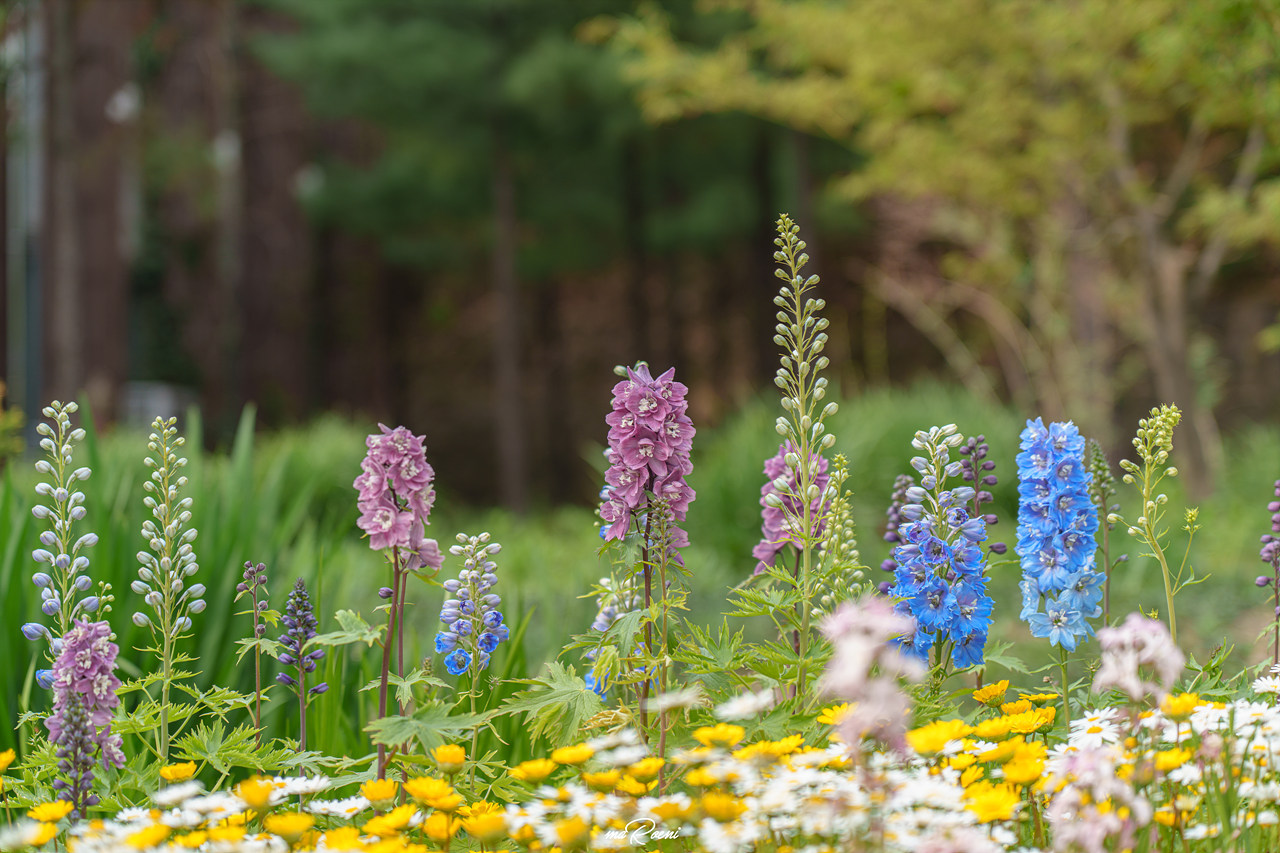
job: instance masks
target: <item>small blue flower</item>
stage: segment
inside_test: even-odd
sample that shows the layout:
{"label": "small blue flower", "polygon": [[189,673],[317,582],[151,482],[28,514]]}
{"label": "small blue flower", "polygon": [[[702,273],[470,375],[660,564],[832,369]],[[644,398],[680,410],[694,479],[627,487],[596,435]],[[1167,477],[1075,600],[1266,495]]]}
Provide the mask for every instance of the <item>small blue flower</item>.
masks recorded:
{"label": "small blue flower", "polygon": [[445,661],[447,671],[454,676],[459,675],[467,671],[471,664],[472,660],[472,656],[465,649],[459,648],[455,648],[453,652],[446,656]]}
{"label": "small blue flower", "polygon": [[36,681],[39,686],[44,689],[52,689],[54,681],[54,672],[50,669],[38,669],[36,672]]}
{"label": "small blue flower", "polygon": [[1091,633],[1090,628],[1079,611],[1053,600],[1046,607],[1046,613],[1035,613],[1030,616],[1028,622],[1032,635],[1038,638],[1049,638],[1051,645],[1060,646],[1068,651],[1074,651],[1079,639]]}
{"label": "small blue flower", "polygon": [[490,654],[495,650],[499,643],[499,638],[493,633],[486,631],[477,638],[477,646],[483,653]]}
{"label": "small blue flower", "polygon": [[446,632],[441,632],[436,635],[435,642],[435,649],[437,654],[444,654],[453,650],[457,645],[458,639],[456,635]]}

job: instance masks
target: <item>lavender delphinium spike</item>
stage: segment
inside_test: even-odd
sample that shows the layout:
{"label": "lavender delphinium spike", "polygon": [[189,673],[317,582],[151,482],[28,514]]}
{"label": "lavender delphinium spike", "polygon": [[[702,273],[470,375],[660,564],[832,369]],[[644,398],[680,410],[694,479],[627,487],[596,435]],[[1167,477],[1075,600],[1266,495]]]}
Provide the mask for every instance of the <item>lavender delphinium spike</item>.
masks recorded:
{"label": "lavender delphinium spike", "polygon": [[[828,460],[819,453],[812,453],[813,483],[818,494],[806,503],[800,496],[798,448],[789,438],[779,446],[778,452],[764,463],[765,483],[761,490],[762,522],[762,538],[751,553],[758,561],[753,573],[759,576],[775,565],[779,554],[789,548],[793,553],[802,547],[795,522],[804,518],[806,514],[813,520],[812,530],[813,536],[822,537],[832,498],[827,488],[830,481]],[[798,464],[789,464],[792,459]]]}
{"label": "lavender delphinium spike", "polygon": [[[908,490],[916,485],[914,477],[903,474],[895,478],[890,503],[886,511],[886,524],[883,536],[884,541],[893,545],[903,542],[900,529],[904,521],[902,510],[910,501],[907,496]],[[881,562],[881,570],[891,574],[897,571],[897,562],[890,556]],[[882,582],[878,586],[879,592],[887,595],[895,582],[891,580]]]}
{"label": "lavender delphinium spike", "polygon": [[1272,513],[1271,524],[1271,532],[1263,535],[1261,539],[1262,546],[1259,553],[1261,560],[1271,566],[1273,574],[1257,576],[1256,585],[1260,587],[1272,586],[1273,595],[1273,631],[1274,635],[1273,666],[1280,663],[1280,480],[1276,480],[1273,493],[1276,499],[1269,502],[1267,509]]}
{"label": "lavender delphinium spike", "polygon": [[500,552],[502,546],[490,540],[490,534],[484,532],[477,536],[457,535],[457,544],[450,548],[450,553],[463,558],[464,562],[458,578],[444,582],[444,588],[450,597],[443,603],[440,619],[444,627],[436,636],[436,652],[445,655],[446,670],[451,674],[478,673],[487,667],[492,653],[500,643],[508,638],[509,630],[499,609],[501,598],[493,589],[496,582],[496,563],[490,558]]}
{"label": "lavender delphinium spike", "polygon": [[[988,528],[998,523],[998,517],[993,513],[983,513],[981,505],[994,502],[994,497],[990,491],[998,482],[997,475],[993,473],[995,468],[995,461],[988,458],[989,446],[983,434],[971,438],[956,451],[961,455],[961,476],[964,481],[971,483],[975,491],[969,509],[971,517],[983,517]],[[988,551],[998,556],[1007,553],[1007,545],[1001,541],[988,546]]]}
{"label": "lavender delphinium spike", "polygon": [[280,664],[294,669],[295,676],[282,671],[275,677],[278,682],[294,690],[298,698],[300,717],[299,751],[306,750],[306,706],[311,697],[325,692],[328,688],[327,683],[321,682],[309,688],[306,685],[306,675],[315,671],[317,662],[325,656],[323,647],[310,651],[305,650],[306,643],[316,635],[317,623],[312,605],[303,580],[298,578],[289,595],[282,620],[285,630],[280,638],[280,643],[284,650],[279,657]]}
{"label": "lavender delphinium spike", "polygon": [[110,723],[119,701],[117,694],[120,683],[114,672],[119,648],[110,639],[110,628],[106,622],[90,622],[79,620],[67,631],[52,670],[53,711],[45,721],[51,743],[57,748],[58,766],[63,776],[53,783],[61,798],[73,804],[75,817],[84,817],[86,808],[97,803],[99,799],[92,792],[92,768],[99,757],[104,767],[123,767],[124,761],[120,736],[111,734]]}
{"label": "lavender delphinium spike", "polygon": [[[38,484],[35,490],[41,501],[31,509],[34,517],[49,524],[39,537],[41,547],[32,552],[33,560],[48,567],[34,574],[32,580],[41,593],[41,613],[56,620],[53,630],[39,622],[29,622],[21,627],[23,636],[30,640],[44,639],[48,642],[50,661],[59,654],[63,636],[80,615],[95,612],[108,600],[109,584],[99,584],[99,594],[81,597],[91,589],[88,556],[81,552],[97,543],[99,537],[91,532],[76,537],[73,533],[74,525],[85,518],[85,494],[77,486],[92,475],[88,467],[73,468],[74,446],[86,437],[83,428],[72,428],[70,416],[78,411],[77,404],[54,401],[42,412],[55,426],[44,423],[37,424],[41,447],[48,457],[36,462],[35,469],[47,479]],[[52,670],[39,669],[36,680],[45,689],[52,685]]]}

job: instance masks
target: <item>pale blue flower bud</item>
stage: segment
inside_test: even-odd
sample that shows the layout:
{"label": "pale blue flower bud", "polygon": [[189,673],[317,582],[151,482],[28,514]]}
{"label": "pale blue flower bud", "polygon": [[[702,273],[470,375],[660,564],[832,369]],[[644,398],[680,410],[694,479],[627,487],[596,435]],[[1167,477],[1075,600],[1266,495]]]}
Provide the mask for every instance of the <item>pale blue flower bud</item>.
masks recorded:
{"label": "pale blue flower bud", "polygon": [[139,612],[135,612],[132,616],[132,621],[136,626],[144,628],[149,627],[151,623],[150,619],[146,614]]}
{"label": "pale blue flower bud", "polygon": [[100,598],[97,596],[89,596],[81,600],[80,604],[80,608],[87,613],[92,613],[96,611],[100,605]]}
{"label": "pale blue flower bud", "polygon": [[56,598],[51,598],[46,600],[42,603],[41,610],[46,616],[53,616],[58,614],[60,607],[60,601]]}
{"label": "pale blue flower bud", "polygon": [[52,582],[52,578],[47,573],[39,572],[32,576],[33,583],[40,588],[48,588]]}
{"label": "pale blue flower bud", "polygon": [[43,637],[48,638],[50,634],[49,628],[39,623],[29,622],[22,625],[21,630],[24,636],[27,640],[34,641]]}
{"label": "pale blue flower bud", "polygon": [[53,563],[53,554],[47,550],[43,549],[35,549],[32,553],[32,559],[38,563]]}
{"label": "pale blue flower bud", "polygon": [[32,513],[35,518],[43,520],[49,517],[53,512],[46,506],[38,504],[32,507]]}
{"label": "pale blue flower bud", "polygon": [[80,575],[75,578],[74,587],[78,591],[85,592],[92,586],[90,578],[86,575]]}
{"label": "pale blue flower bud", "polygon": [[100,538],[94,533],[86,533],[77,540],[73,547],[73,551],[77,551],[83,547],[90,547],[97,544]]}
{"label": "pale blue flower bud", "polygon": [[206,608],[206,602],[202,599],[198,599],[189,604],[189,612],[196,614],[203,612]]}

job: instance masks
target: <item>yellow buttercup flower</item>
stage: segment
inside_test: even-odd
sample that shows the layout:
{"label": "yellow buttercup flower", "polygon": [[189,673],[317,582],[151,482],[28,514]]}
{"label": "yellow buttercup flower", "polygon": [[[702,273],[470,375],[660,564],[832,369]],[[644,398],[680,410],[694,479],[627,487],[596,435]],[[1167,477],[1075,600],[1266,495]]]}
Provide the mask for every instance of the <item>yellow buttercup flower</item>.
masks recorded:
{"label": "yellow buttercup flower", "polygon": [[1024,785],[1034,782],[1040,778],[1043,773],[1045,765],[1043,760],[1017,754],[1013,759],[1003,765],[1003,774],[1006,781],[1013,784]]}
{"label": "yellow buttercup flower", "polygon": [[1021,741],[1020,738],[1003,742],[994,747],[979,754],[976,759],[982,763],[1001,764],[1013,758]]}
{"label": "yellow buttercup flower", "polygon": [[962,771],[960,781],[962,788],[968,788],[984,777],[984,770],[982,766],[976,764]]}
{"label": "yellow buttercup flower", "polygon": [[627,768],[628,775],[641,782],[647,782],[656,778],[660,770],[664,766],[665,762],[661,757],[651,756],[633,764]]}
{"label": "yellow buttercup flower", "polygon": [[595,773],[583,773],[581,779],[588,788],[601,793],[607,793],[613,790],[622,778],[621,771],[614,769]]}
{"label": "yellow buttercup flower", "polygon": [[1187,721],[1199,703],[1199,694],[1183,693],[1176,696],[1169,694],[1162,699],[1160,705],[1161,709],[1169,719],[1178,722]]}
{"label": "yellow buttercup flower", "polygon": [[466,751],[461,745],[453,744],[446,744],[435,748],[431,753],[433,759],[441,771],[447,774],[456,774],[464,767],[466,760]]}
{"label": "yellow buttercup flower", "polygon": [[459,814],[464,817],[477,817],[492,814],[501,814],[504,810],[502,806],[496,803],[480,800],[459,809]]}
{"label": "yellow buttercup flower", "polygon": [[517,780],[535,784],[541,783],[555,771],[559,766],[555,761],[544,758],[539,758],[522,762],[518,766],[508,769],[508,774]]}
{"label": "yellow buttercup flower", "polygon": [[557,821],[552,825],[556,838],[560,847],[565,848],[576,846],[587,838],[589,834],[589,829],[583,820],[576,815],[567,819]]}
{"label": "yellow buttercup flower", "polygon": [[483,843],[493,842],[506,836],[506,819],[504,813],[487,811],[480,814],[474,814],[464,819],[462,823],[463,829],[473,838]]}
{"label": "yellow buttercup flower", "polygon": [[950,757],[948,762],[950,766],[958,770],[963,770],[973,765],[977,760],[976,756],[968,753],[961,753]]}
{"label": "yellow buttercup flower", "polygon": [[4,773],[15,759],[16,755],[15,750],[11,748],[0,753],[0,773]]}
{"label": "yellow buttercup flower", "polygon": [[1010,682],[1006,679],[985,686],[973,691],[972,695],[975,701],[984,705],[993,706],[999,703],[1006,693],[1009,687]]}
{"label": "yellow buttercup flower", "polygon": [[973,728],[972,735],[981,740],[1001,740],[1008,737],[1011,732],[1009,718],[1005,716],[980,721]]}
{"label": "yellow buttercup flower", "polygon": [[617,792],[637,797],[642,796],[650,791],[657,785],[656,781],[643,782],[627,774],[620,780],[614,788]]}
{"label": "yellow buttercup flower", "polygon": [[594,749],[585,743],[572,746],[557,748],[551,753],[551,760],[559,764],[569,766],[578,766],[584,763],[594,755]]}
{"label": "yellow buttercup flower", "polygon": [[396,835],[404,830],[418,811],[414,806],[406,804],[398,807],[385,814],[376,816],[365,823],[362,827],[362,831],[366,834],[384,838]]}
{"label": "yellow buttercup flower", "polygon": [[261,811],[267,807],[274,789],[274,784],[269,780],[258,777],[252,777],[241,782],[235,787],[234,792],[251,809]]}
{"label": "yellow buttercup flower", "polygon": [[688,772],[685,777],[685,782],[692,787],[709,787],[717,785],[718,781],[706,768],[698,767]]}
{"label": "yellow buttercup flower", "polygon": [[1029,711],[1036,707],[1030,700],[1023,698],[1015,701],[1001,704],[1000,707],[1001,713],[1005,715],[1015,715]]}
{"label": "yellow buttercup flower", "polygon": [[360,787],[360,793],[376,808],[382,808],[395,800],[399,789],[398,783],[391,779],[372,779],[363,783]]}
{"label": "yellow buttercup flower", "polygon": [[419,802],[432,808],[443,811],[454,811],[462,802],[461,796],[456,794],[453,787],[444,780],[432,777],[417,777],[404,782],[404,790],[408,795]]}
{"label": "yellow buttercup flower", "polygon": [[1170,749],[1156,752],[1155,757],[1155,766],[1158,771],[1167,772],[1183,765],[1191,758],[1192,754],[1189,749],[1175,747]]}
{"label": "yellow buttercup flower", "polygon": [[964,790],[965,808],[972,812],[980,823],[989,823],[994,821],[1011,819],[1021,799],[1020,793],[1014,786],[1007,784],[994,784],[980,780]]}
{"label": "yellow buttercup flower", "polygon": [[1043,707],[1007,717],[1012,732],[1019,734],[1029,734],[1044,730],[1052,726],[1056,715],[1056,707]]}
{"label": "yellow buttercup flower", "polygon": [[906,733],[906,741],[920,755],[932,755],[942,751],[948,742],[965,737],[974,731],[973,727],[957,719],[936,721]]}
{"label": "yellow buttercup flower", "polygon": [[140,850],[151,848],[156,846],[170,834],[170,828],[161,824],[152,824],[127,836],[126,843],[133,848]]}
{"label": "yellow buttercup flower", "polygon": [[1040,707],[1058,700],[1060,694],[1054,693],[1041,693],[1037,694],[1024,694],[1019,698],[1023,700],[1029,701],[1035,706]]}
{"label": "yellow buttercup flower", "polygon": [[183,781],[194,776],[197,766],[193,760],[189,762],[179,763],[167,765],[161,768],[159,772],[162,779],[171,782]]}
{"label": "yellow buttercup flower", "polygon": [[850,707],[849,703],[840,703],[823,709],[815,720],[819,723],[834,726],[839,724],[850,711]]}
{"label": "yellow buttercup flower", "polygon": [[40,847],[46,844],[56,836],[57,832],[57,827],[55,823],[41,823],[38,830],[30,840],[33,847]]}
{"label": "yellow buttercup flower", "polygon": [[35,806],[27,812],[27,816],[32,819],[44,823],[54,823],[65,817],[73,810],[74,806],[70,801],[55,800],[54,801],[42,803]]}
{"label": "yellow buttercup flower", "polygon": [[432,840],[438,842],[447,842],[457,833],[461,826],[461,821],[441,812],[435,812],[426,818],[422,824],[422,831]]}
{"label": "yellow buttercup flower", "polygon": [[352,826],[343,826],[329,830],[322,836],[327,850],[341,851],[360,850],[363,846],[359,830]]}
{"label": "yellow buttercup flower", "polygon": [[213,842],[234,842],[238,841],[244,837],[246,833],[245,827],[241,824],[223,823],[208,830],[209,840]]}
{"label": "yellow buttercup flower", "polygon": [[661,820],[668,823],[679,823],[684,821],[689,815],[693,806],[692,800],[687,806],[676,800],[669,800],[650,807],[650,811]]}
{"label": "yellow buttercup flower", "polygon": [[314,826],[315,820],[313,815],[296,812],[285,812],[277,814],[269,814],[263,818],[263,827],[266,831],[283,839],[292,846],[306,832]]}
{"label": "yellow buttercup flower", "polygon": [[737,745],[745,736],[745,729],[740,726],[724,723],[720,723],[711,727],[701,727],[693,732],[693,736],[698,742],[707,747],[718,746],[728,748]]}
{"label": "yellow buttercup flower", "polygon": [[747,808],[738,797],[732,794],[717,792],[704,793],[701,799],[702,809],[706,815],[719,822],[724,823],[736,820]]}
{"label": "yellow buttercup flower", "polygon": [[190,849],[195,849],[199,847],[208,840],[208,833],[204,831],[193,831],[175,837],[173,842],[182,847]]}

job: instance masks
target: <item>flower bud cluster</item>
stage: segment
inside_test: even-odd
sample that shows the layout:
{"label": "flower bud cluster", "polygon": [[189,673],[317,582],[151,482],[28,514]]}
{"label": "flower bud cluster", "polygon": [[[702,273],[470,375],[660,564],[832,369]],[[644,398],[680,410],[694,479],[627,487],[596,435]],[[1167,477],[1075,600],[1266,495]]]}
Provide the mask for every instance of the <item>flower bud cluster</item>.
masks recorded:
{"label": "flower bud cluster", "polygon": [[451,597],[445,600],[441,609],[440,620],[445,627],[436,635],[436,652],[445,655],[446,670],[451,674],[459,675],[465,672],[479,673],[487,667],[492,653],[499,643],[508,639],[509,630],[499,609],[501,598],[491,590],[497,582],[496,565],[490,558],[500,552],[502,546],[491,541],[487,531],[476,536],[457,535],[457,544],[450,548],[450,553],[463,558],[463,567],[457,579],[446,580],[443,587]]}
{"label": "flower bud cluster", "polygon": [[118,646],[111,641],[109,623],[78,620],[67,631],[52,670],[53,710],[45,722],[64,777],[54,784],[61,798],[73,803],[82,817],[84,808],[96,804],[97,800],[90,792],[95,751],[105,768],[125,766],[120,735],[111,734],[111,722],[119,701],[117,693],[121,683],[115,674]]}
{"label": "flower bud cluster", "polygon": [[284,648],[279,657],[280,664],[296,668],[296,677],[283,672],[275,676],[278,682],[288,687],[295,688],[299,695],[311,696],[325,692],[329,687],[323,681],[307,689],[304,676],[315,671],[317,663],[326,655],[323,647],[308,652],[304,650],[306,643],[317,635],[317,623],[312,604],[303,579],[298,578],[288,597],[282,622],[286,629],[280,637],[280,643]]}
{"label": "flower bud cluster", "polygon": [[970,516],[968,506],[976,491],[967,485],[946,489],[947,480],[961,475],[962,463],[950,459],[950,452],[965,443],[954,424],[917,432],[912,445],[925,455],[914,457],[910,463],[920,476],[920,485],[907,488],[901,515],[905,521],[898,529],[900,544],[894,548],[895,582],[888,594],[900,599],[896,612],[916,618],[916,631],[897,640],[904,653],[925,661],[931,648],[940,641],[950,641],[952,663],[959,668],[982,663],[994,603],[986,591],[985,557],[979,544],[987,538],[985,518]]}
{"label": "flower bud cluster", "polygon": [[244,564],[243,581],[236,586],[236,601],[246,595],[251,596],[253,603],[253,611],[255,630],[255,639],[264,638],[267,628],[266,622],[260,619],[268,608],[268,601],[265,590],[261,590],[263,596],[259,599],[259,591],[266,583],[266,566],[262,562],[255,565],[252,561],[248,561]]}
{"label": "flower bud cluster", "polygon": [[[1262,546],[1259,553],[1262,561],[1271,565],[1272,569],[1272,575],[1259,575],[1255,582],[1258,587],[1266,587],[1274,583],[1280,588],[1280,479],[1274,482],[1274,495],[1277,499],[1269,502],[1267,509],[1272,513],[1270,533],[1262,535],[1261,540]],[[1275,615],[1280,618],[1280,606],[1277,606]]]}
{"label": "flower bud cluster", "polygon": [[786,548],[799,549],[804,545],[803,538],[807,529],[816,537],[823,536],[834,494],[828,488],[830,481],[828,460],[820,454],[810,452],[807,466],[812,477],[806,489],[801,483],[801,469],[800,450],[790,439],[780,445],[777,453],[764,463],[765,484],[761,487],[762,525],[762,538],[751,553],[759,561],[753,573],[758,576],[775,564],[779,553]]}
{"label": "flower bud cluster", "polygon": [[[1021,435],[1021,451],[1016,458],[1019,478],[1018,553],[1023,569],[1021,618],[1029,622],[1031,633],[1071,652],[1082,638],[1092,636],[1093,630],[1086,620],[1100,616],[1105,575],[1094,568],[1099,511],[1089,492],[1092,476],[1084,462],[1085,441],[1072,422],[1044,424],[1040,418],[1028,421]],[[1039,612],[1043,601],[1045,613]]]}
{"label": "flower bud cluster", "polygon": [[380,423],[381,434],[369,435],[366,440],[367,454],[361,464],[362,472],[352,484],[358,492],[359,527],[369,535],[370,547],[374,550],[397,549],[405,571],[421,571],[425,566],[438,571],[444,558],[436,540],[424,536],[435,497],[433,468],[426,460],[425,437],[414,435],[402,425],[393,430]]}
{"label": "flower bud cluster", "polygon": [[[998,517],[993,513],[982,513],[982,504],[992,503],[994,499],[990,489],[998,483],[997,475],[993,473],[995,468],[995,461],[988,458],[990,448],[983,434],[975,437],[970,437],[966,443],[958,448],[958,452],[961,456],[961,478],[974,486],[975,491],[970,510],[971,516],[982,516],[989,527],[998,523]],[[1007,552],[1007,546],[1003,541],[989,545],[988,549],[992,554],[1002,555]]]}
{"label": "flower bud cluster", "polygon": [[[895,478],[890,503],[886,511],[886,523],[883,537],[884,541],[894,545],[904,542],[899,531],[904,521],[902,514],[903,507],[909,503],[907,496],[908,490],[916,486],[915,480],[911,475],[901,474]],[[891,556],[881,563],[880,569],[891,574],[896,572],[897,564]],[[887,594],[892,586],[892,581],[879,583],[879,591],[883,594]]]}
{"label": "flower bud cluster", "polygon": [[179,498],[179,491],[187,485],[187,478],[180,473],[188,461],[177,453],[186,440],[177,434],[176,419],[156,417],[147,447],[151,454],[145,460],[146,466],[152,469],[149,480],[143,484],[145,492],[144,504],[153,516],[143,522],[141,532],[149,550],[138,551],[139,579],[131,583],[131,589],[140,596],[152,612],[135,611],[131,620],[140,627],[148,628],[161,638],[176,638],[191,630],[192,624],[190,616],[204,611],[206,587],[200,583],[188,584],[199,568],[193,544],[199,532],[191,524],[192,498]]}
{"label": "flower bud cluster", "polygon": [[[675,521],[683,521],[695,493],[684,480],[692,471],[690,452],[695,429],[687,413],[687,387],[674,379],[674,367],[654,379],[646,363],[641,362],[633,369],[626,369],[626,379],[613,387],[612,411],[604,418],[609,427],[607,458],[610,464],[605,476],[606,486],[599,513],[606,526],[602,534],[604,540],[622,540],[631,529],[632,522],[647,504],[650,496],[666,502]],[[670,530],[672,547],[682,547],[688,544],[685,532],[673,525]]]}
{"label": "flower bud cluster", "polygon": [[[591,629],[602,634],[606,633],[617,620],[641,606],[641,595],[629,578],[616,583],[613,578],[605,577],[600,579],[598,588],[595,592],[598,602],[597,614],[591,625]],[[585,677],[585,681],[588,687],[603,697],[610,686],[606,678],[596,678],[594,671],[588,671]],[[598,647],[587,650],[584,656],[587,661],[594,662],[598,655]]]}
{"label": "flower bud cluster", "polygon": [[[43,409],[43,415],[54,424],[41,423],[37,425],[41,446],[47,457],[36,462],[35,469],[46,478],[35,487],[40,500],[32,509],[33,516],[49,526],[39,536],[41,547],[32,551],[32,559],[45,568],[33,574],[32,581],[40,591],[42,613],[57,620],[53,630],[39,622],[25,623],[21,629],[24,637],[33,641],[43,638],[49,643],[51,655],[56,656],[61,650],[61,637],[81,615],[95,612],[103,606],[109,586],[102,586],[100,594],[81,596],[91,589],[92,583],[88,575],[89,559],[83,551],[97,543],[98,536],[92,532],[77,536],[73,532],[74,525],[86,516],[85,495],[77,486],[91,476],[89,467],[73,467],[74,446],[86,437],[83,428],[72,428],[70,416],[78,411],[78,404],[55,401]],[[46,689],[51,685],[51,670],[39,670],[37,679]]]}

